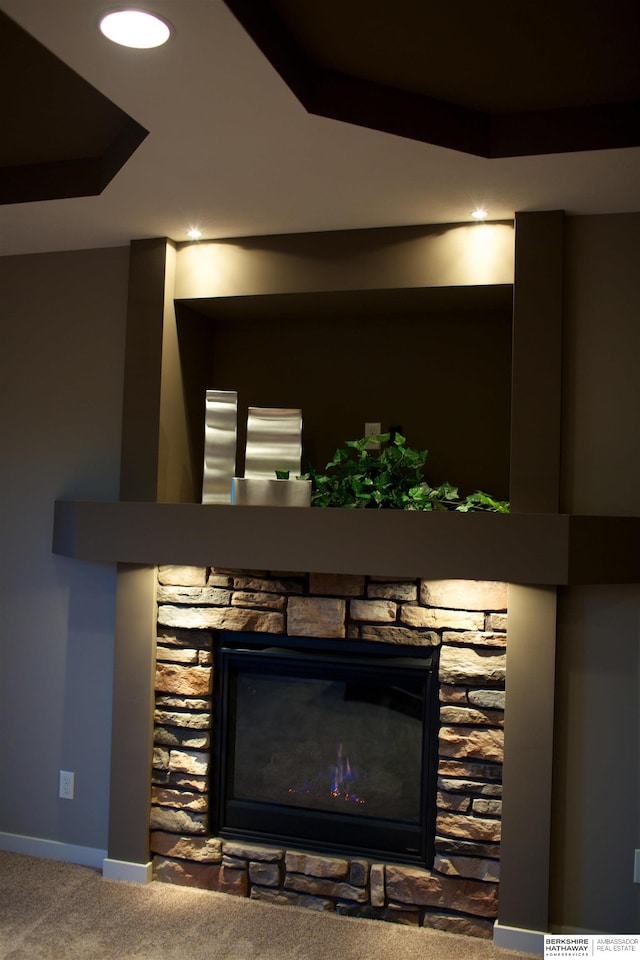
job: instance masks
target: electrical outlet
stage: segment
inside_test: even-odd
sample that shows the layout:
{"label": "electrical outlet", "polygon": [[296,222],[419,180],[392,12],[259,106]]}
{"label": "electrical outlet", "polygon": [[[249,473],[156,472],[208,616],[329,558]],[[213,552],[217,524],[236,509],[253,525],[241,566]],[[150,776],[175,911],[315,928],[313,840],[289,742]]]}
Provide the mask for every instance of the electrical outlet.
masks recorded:
{"label": "electrical outlet", "polygon": [[[381,423],[368,422],[363,426],[365,427],[364,434],[365,437],[375,437],[381,434],[382,430],[381,427]],[[373,442],[368,443],[366,449],[369,450],[380,450],[380,444],[372,441]]]}
{"label": "electrical outlet", "polygon": [[74,800],[74,782],[75,776],[73,772],[61,770],[59,774],[59,797],[65,799]]}
{"label": "electrical outlet", "polygon": [[634,883],[640,884],[640,849],[636,849],[634,856]]}

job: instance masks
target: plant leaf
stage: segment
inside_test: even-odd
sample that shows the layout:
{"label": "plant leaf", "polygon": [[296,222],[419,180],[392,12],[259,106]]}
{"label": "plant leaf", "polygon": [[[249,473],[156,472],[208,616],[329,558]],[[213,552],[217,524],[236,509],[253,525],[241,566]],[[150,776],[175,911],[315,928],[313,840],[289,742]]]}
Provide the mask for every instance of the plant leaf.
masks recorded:
{"label": "plant leaf", "polygon": [[[355,508],[370,507],[415,510],[439,510],[508,512],[509,504],[479,490],[461,500],[458,488],[447,481],[435,487],[430,486],[423,474],[428,450],[419,451],[406,446],[406,438],[397,432],[391,440],[389,432],[375,436],[346,441],[344,446],[336,450],[332,459],[326,466],[326,474],[320,474],[311,468],[303,477],[312,481],[312,506]],[[368,449],[372,441],[380,445],[382,449],[374,451]]]}

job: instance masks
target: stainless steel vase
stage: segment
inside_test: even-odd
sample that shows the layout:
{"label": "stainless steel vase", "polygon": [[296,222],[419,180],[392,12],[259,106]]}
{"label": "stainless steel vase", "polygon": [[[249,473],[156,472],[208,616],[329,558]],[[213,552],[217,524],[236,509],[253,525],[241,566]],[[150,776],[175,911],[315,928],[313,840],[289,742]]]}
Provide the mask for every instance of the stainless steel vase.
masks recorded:
{"label": "stainless steel vase", "polygon": [[235,473],[237,441],[237,413],[238,399],[236,391],[210,389],[206,391],[205,408],[205,431],[202,503],[229,503],[231,499],[231,482]]}
{"label": "stainless steel vase", "polygon": [[275,478],[276,471],[289,471],[292,478],[300,474],[302,450],[302,411],[298,409],[248,407],[245,470],[245,478]]}
{"label": "stainless steel vase", "polygon": [[[232,503],[239,505],[276,506],[310,506],[311,482],[297,479],[301,469],[302,445],[302,413],[300,409],[248,407],[245,478],[234,478],[232,485]],[[276,471],[289,472],[289,479],[276,478]]]}

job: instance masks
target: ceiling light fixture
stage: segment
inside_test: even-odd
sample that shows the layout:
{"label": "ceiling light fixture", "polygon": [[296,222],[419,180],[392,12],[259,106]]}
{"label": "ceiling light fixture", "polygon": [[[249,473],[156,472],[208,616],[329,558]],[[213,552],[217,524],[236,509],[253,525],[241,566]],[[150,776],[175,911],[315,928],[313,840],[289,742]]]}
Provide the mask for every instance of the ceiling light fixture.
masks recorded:
{"label": "ceiling light fixture", "polygon": [[488,216],[488,212],[483,208],[476,208],[471,214],[472,218],[478,221],[484,220]]}
{"label": "ceiling light fixture", "polygon": [[155,15],[142,10],[132,9],[125,9],[112,12],[104,16],[100,22],[100,29],[104,36],[113,42],[125,46],[138,49],[147,49],[157,47],[165,43],[170,38],[171,30],[166,22]]}
{"label": "ceiling light fixture", "polygon": [[197,240],[202,237],[202,233],[199,229],[194,227],[188,230],[187,235],[191,240]]}

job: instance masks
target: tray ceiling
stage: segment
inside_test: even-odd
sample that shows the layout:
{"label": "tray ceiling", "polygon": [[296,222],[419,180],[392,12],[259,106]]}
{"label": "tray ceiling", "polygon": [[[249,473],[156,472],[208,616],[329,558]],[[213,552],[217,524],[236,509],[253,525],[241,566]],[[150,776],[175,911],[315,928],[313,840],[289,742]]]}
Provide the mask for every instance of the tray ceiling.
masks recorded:
{"label": "tray ceiling", "polygon": [[3,135],[0,139],[0,200],[3,204],[100,194],[148,133],[144,128],[55,56],[0,10],[0,88],[10,94],[11,110],[3,111]]}
{"label": "tray ceiling", "polygon": [[224,0],[309,112],[485,157],[504,157],[627,147],[640,145],[640,76],[638,48],[640,37],[640,4],[626,0],[593,0],[588,4],[542,0],[533,5],[494,0],[489,6],[468,0],[434,5],[420,0],[394,0],[393,4],[372,4],[357,0],[266,0],[258,5],[250,0]]}
{"label": "tray ceiling", "polygon": [[639,4],[621,0],[579,5],[575,2],[479,5],[460,0],[451,5],[409,0],[372,4],[357,0],[260,0],[153,0],[150,6],[173,25],[172,41],[154,51],[132,51],[107,42],[97,28],[106,0],[0,0],[0,59],[3,136],[0,140],[0,253],[7,255],[127,245],[131,239],[164,236],[186,242],[189,227],[198,226],[205,240],[467,221],[476,206],[486,206],[491,220],[512,220],[515,211],[564,209],[570,216],[637,212],[640,208],[640,139],[637,135]]}

